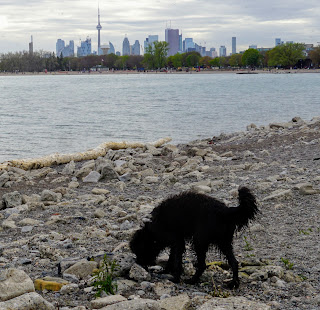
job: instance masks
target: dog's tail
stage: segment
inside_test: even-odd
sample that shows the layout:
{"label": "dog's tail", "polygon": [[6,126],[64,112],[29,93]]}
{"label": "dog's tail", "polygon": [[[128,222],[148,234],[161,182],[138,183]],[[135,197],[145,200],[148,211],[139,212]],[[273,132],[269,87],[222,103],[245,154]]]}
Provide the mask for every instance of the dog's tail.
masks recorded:
{"label": "dog's tail", "polygon": [[247,227],[250,221],[255,219],[255,218],[259,211],[255,197],[247,187],[242,187],[238,189],[239,197],[239,206],[236,210],[236,217],[235,219],[236,223],[237,231],[241,231],[243,228]]}

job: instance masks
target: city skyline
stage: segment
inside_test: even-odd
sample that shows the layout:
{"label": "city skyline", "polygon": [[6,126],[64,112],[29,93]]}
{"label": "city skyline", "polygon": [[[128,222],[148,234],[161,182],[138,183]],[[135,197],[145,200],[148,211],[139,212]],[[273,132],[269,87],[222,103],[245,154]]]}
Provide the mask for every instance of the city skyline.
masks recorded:
{"label": "city skyline", "polygon": [[[159,41],[165,40],[165,28],[179,29],[184,38],[193,38],[198,45],[206,46],[208,51],[211,47],[218,48],[224,44],[228,52],[232,50],[231,37],[237,37],[237,51],[247,49],[249,45],[257,45],[261,47],[273,47],[275,38],[281,38],[285,41],[291,41],[318,44],[320,40],[320,22],[318,17],[320,13],[320,5],[319,1],[310,0],[307,7],[303,1],[289,2],[285,0],[271,0],[266,4],[251,0],[246,0],[240,3],[233,0],[228,0],[222,3],[217,1],[211,2],[200,0],[178,0],[173,3],[166,0],[160,0],[155,3],[147,0],[139,1],[134,3],[127,1],[118,2],[111,0],[106,3],[99,3],[101,23],[101,45],[110,41],[114,44],[116,51],[121,51],[123,39],[126,33],[130,43],[138,39],[141,45],[149,34],[159,35]],[[97,14],[98,2],[94,3],[78,0],[76,6],[72,0],[67,0],[62,4],[52,0],[30,0],[27,5],[21,0],[6,1],[0,4],[0,53],[13,52],[27,50],[31,35],[33,36],[34,50],[55,51],[55,44],[58,38],[68,41],[73,39],[76,46],[80,46],[80,41],[90,37],[92,41],[92,49],[97,50],[98,43],[97,26]]]}

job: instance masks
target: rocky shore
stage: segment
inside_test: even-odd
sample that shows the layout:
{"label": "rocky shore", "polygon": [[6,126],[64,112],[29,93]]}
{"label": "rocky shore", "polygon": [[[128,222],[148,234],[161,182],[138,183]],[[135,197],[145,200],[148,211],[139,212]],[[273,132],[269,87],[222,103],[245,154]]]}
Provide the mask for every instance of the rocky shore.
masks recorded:
{"label": "rocky shore", "polygon": [[[275,123],[260,127],[248,125],[246,131],[229,134],[179,145],[166,144],[159,147],[148,144],[140,148],[108,151],[106,155],[95,160],[76,162],[26,171],[19,168],[8,166],[0,171],[0,309],[39,310],[131,309],[168,310],[244,309],[265,310],[270,309],[315,310],[320,308],[320,248],[319,244],[320,226],[320,117],[315,117],[309,122],[297,117],[286,123]],[[224,286],[231,273],[223,258],[212,247],[207,254],[208,267],[198,285],[178,284],[173,283],[170,276],[159,273],[163,262],[168,258],[168,253],[161,254],[156,265],[147,271],[136,265],[128,244],[131,236],[148,218],[151,211],[160,201],[170,195],[186,190],[193,190],[203,192],[222,200],[229,206],[237,206],[237,190],[240,185],[245,185],[252,189],[257,198],[261,212],[258,219],[246,230],[235,237],[234,246],[237,259],[241,263],[240,274],[241,283],[239,289],[229,290]],[[95,297],[92,273],[99,267],[105,254],[120,266],[115,282],[118,288],[116,295],[103,295],[100,299]],[[184,278],[193,273],[194,257],[188,245],[184,261]]]}

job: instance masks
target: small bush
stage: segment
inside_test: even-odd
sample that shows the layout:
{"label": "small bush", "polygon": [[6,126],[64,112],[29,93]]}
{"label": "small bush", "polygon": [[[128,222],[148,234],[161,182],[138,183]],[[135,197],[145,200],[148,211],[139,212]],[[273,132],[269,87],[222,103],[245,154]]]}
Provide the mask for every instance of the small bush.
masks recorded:
{"label": "small bush", "polygon": [[116,283],[114,281],[117,275],[117,271],[119,270],[119,266],[115,260],[112,261],[107,258],[107,255],[105,255],[101,264],[100,268],[96,271],[95,271],[93,276],[94,280],[93,285],[97,291],[95,295],[97,297],[101,297],[101,293],[104,291],[105,293],[114,295],[117,291],[118,288]]}
{"label": "small bush", "polygon": [[283,258],[281,256],[281,260],[284,264],[286,269],[289,270],[293,269],[294,264],[289,261],[289,259]]}

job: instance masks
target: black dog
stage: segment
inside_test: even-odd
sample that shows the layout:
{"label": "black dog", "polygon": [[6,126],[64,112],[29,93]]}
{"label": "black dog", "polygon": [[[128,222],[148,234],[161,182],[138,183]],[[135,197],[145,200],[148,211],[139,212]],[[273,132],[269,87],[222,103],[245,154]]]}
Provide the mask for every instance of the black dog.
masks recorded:
{"label": "black dog", "polygon": [[223,202],[206,195],[192,192],[185,192],[165,200],[151,212],[152,218],[151,222],[146,223],[142,229],[136,231],[130,243],[130,247],[132,251],[137,257],[137,263],[144,267],[155,265],[155,260],[161,251],[167,247],[171,248],[169,259],[164,272],[173,274],[173,282],[179,282],[182,271],[182,257],[185,250],[185,240],[191,240],[197,257],[197,263],[196,274],[187,282],[192,284],[197,282],[206,267],[205,259],[208,248],[210,244],[215,245],[226,257],[233,272],[233,280],[227,285],[231,288],[239,286],[238,269],[238,263],[233,253],[233,236],[235,231],[240,231],[248,225],[250,220],[253,220],[258,212],[256,200],[248,188],[244,187],[239,189],[239,206],[235,208],[226,206]]}

